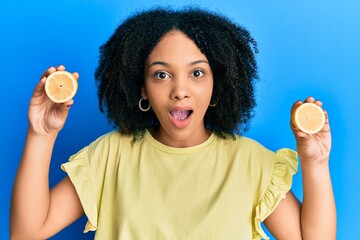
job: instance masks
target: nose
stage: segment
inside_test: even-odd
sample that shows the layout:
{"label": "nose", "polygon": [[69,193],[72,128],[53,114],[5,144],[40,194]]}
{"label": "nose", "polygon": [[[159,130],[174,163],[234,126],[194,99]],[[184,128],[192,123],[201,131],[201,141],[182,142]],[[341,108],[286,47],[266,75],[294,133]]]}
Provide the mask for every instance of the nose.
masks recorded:
{"label": "nose", "polygon": [[173,80],[173,84],[171,94],[171,98],[173,99],[182,100],[190,97],[189,92],[189,85],[188,78],[185,76],[181,77],[175,78]]}

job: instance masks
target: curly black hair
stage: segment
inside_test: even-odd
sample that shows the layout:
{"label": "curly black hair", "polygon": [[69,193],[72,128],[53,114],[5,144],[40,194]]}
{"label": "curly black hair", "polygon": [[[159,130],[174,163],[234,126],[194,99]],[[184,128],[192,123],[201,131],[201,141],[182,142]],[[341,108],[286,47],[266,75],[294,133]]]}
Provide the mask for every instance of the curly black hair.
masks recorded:
{"label": "curly black hair", "polygon": [[207,56],[214,78],[214,85],[212,101],[217,103],[217,107],[209,107],[204,117],[206,128],[213,130],[220,136],[225,137],[246,131],[253,115],[253,110],[255,106],[254,85],[254,80],[258,78],[255,55],[258,51],[256,42],[245,28],[234,23],[224,16],[202,9],[192,9],[172,10],[157,8],[138,13],[125,20],[115,31],[108,41],[100,47],[99,64],[95,73],[98,89],[99,108],[101,112],[105,112],[109,121],[119,128],[120,132],[142,136],[146,128],[158,126],[159,122],[153,111],[143,112],[138,108],[138,102],[141,97],[141,88],[144,84],[145,62],[154,48],[166,33],[173,30],[181,31],[194,41],[203,54]]}

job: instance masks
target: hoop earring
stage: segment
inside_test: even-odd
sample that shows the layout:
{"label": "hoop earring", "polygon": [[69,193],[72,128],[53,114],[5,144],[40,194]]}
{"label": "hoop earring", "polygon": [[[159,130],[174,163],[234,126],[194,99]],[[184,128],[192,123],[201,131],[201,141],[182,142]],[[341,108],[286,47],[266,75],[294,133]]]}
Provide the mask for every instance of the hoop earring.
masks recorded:
{"label": "hoop earring", "polygon": [[147,108],[143,108],[142,105],[142,101],[147,99],[141,98],[139,101],[138,105],[140,110],[144,112],[145,112],[149,111],[151,107],[150,103],[149,103]]}
{"label": "hoop earring", "polygon": [[211,107],[213,107],[217,106],[218,102],[218,100],[216,100],[215,103],[211,104],[213,103],[209,103],[210,108]]}

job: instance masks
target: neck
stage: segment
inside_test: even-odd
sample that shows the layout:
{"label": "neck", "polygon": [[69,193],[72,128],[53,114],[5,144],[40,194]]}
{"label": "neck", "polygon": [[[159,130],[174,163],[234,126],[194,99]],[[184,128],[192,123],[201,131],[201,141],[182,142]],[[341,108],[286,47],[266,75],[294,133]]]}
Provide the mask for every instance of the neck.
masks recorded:
{"label": "neck", "polygon": [[203,131],[200,130],[195,133],[190,133],[186,134],[186,132],[179,132],[178,134],[174,134],[170,135],[171,134],[166,133],[166,131],[160,127],[158,128],[154,128],[148,129],[149,132],[152,136],[154,138],[158,141],[163,144],[171,147],[182,148],[191,147],[204,143],[211,136],[212,132],[211,130],[204,128]]}

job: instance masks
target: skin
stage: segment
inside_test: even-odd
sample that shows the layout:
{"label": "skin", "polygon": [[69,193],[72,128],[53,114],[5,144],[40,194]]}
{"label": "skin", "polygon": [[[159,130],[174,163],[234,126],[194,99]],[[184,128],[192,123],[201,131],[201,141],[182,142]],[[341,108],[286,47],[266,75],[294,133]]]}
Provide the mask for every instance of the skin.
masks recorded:
{"label": "skin", "polygon": [[[44,91],[44,84],[47,76],[54,71],[65,70],[64,65],[56,68],[52,67],[45,71],[35,89],[31,99],[28,113],[29,125],[24,150],[14,185],[11,206],[10,234],[12,239],[45,239],[50,237],[73,222],[84,214],[80,201],[68,176],[50,190],[48,177],[52,151],[57,135],[64,125],[73,100],[62,104],[54,104],[47,97]],[[175,147],[191,147],[206,141],[211,132],[205,128],[203,118],[210,102],[213,86],[213,79],[212,72],[206,58],[192,41],[180,32],[175,31],[167,34],[158,44],[145,63],[145,83],[142,90],[142,97],[148,99],[161,124],[160,128],[148,130],[156,139],[164,144]],[[291,123],[291,128],[295,137],[300,158],[303,177],[304,197],[302,205],[290,191],[272,214],[265,220],[265,224],[276,239],[335,239],[336,233],[336,225],[335,206],[329,170],[329,157],[331,145],[331,137],[328,117],[326,113],[326,125],[317,135],[308,135],[301,132]],[[174,120],[170,113],[178,109],[185,110],[191,109],[192,113],[188,119],[184,121]],[[309,97],[305,101],[315,103],[322,107],[321,102]],[[291,114],[302,102],[298,101],[292,106]],[[79,74],[74,73],[77,79]]]}
{"label": "skin", "polygon": [[[267,227],[276,239],[304,239],[308,240],[325,239],[336,239],[336,209],[329,168],[329,158],[331,146],[331,134],[328,113],[324,111],[326,120],[325,125],[319,133],[312,135],[305,134],[298,129],[290,119],[290,125],[296,140],[296,146],[298,154],[300,158],[303,184],[303,200],[301,205],[290,190],[286,197],[276,209],[264,222]],[[315,103],[322,108],[322,102],[309,96],[305,102]],[[290,114],[290,118],[297,107],[303,103],[302,101],[298,101],[293,104]]]}
{"label": "skin", "polygon": [[[209,105],[213,88],[213,75],[207,58],[189,38],[181,32],[173,31],[166,35],[149,56],[145,64],[145,87],[142,92],[145,99],[148,99],[154,111],[160,122],[160,128],[150,131],[157,140],[167,145],[174,147],[187,147],[197,145],[203,142],[210,136],[210,132],[204,127],[204,116]],[[191,108],[192,113],[188,119],[189,123],[183,128],[184,121],[177,121],[172,117],[170,113],[175,110],[190,110]]]}
{"label": "skin", "polygon": [[[20,163],[14,184],[11,205],[10,228],[11,239],[46,239],[55,234],[68,225],[83,215],[83,210],[75,190],[68,177],[66,177],[50,191],[48,175],[52,151],[57,135],[64,125],[70,108],[73,103],[73,99],[63,104],[56,104],[50,101],[46,95],[44,88],[46,77],[56,71],[65,70],[65,66],[60,66],[56,68],[52,67],[46,70],[40,78],[40,82],[36,86],[31,99],[28,112],[28,119],[29,123],[25,145]],[[79,78],[78,73],[73,73],[76,78]]]}

